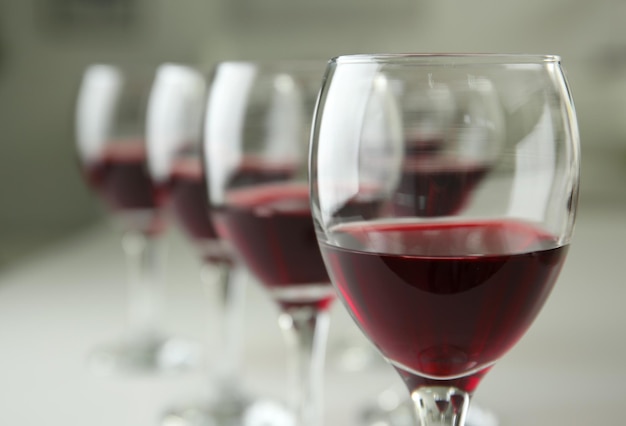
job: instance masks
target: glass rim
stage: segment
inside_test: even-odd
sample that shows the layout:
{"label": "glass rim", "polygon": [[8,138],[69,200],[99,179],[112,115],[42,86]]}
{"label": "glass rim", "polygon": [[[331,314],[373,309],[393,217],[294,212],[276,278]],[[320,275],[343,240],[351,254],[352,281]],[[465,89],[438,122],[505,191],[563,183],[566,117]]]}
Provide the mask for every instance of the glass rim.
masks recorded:
{"label": "glass rim", "polygon": [[374,54],[351,54],[335,56],[328,61],[332,64],[350,64],[369,63],[394,64],[406,63],[430,65],[435,64],[462,65],[480,65],[484,64],[501,65],[526,64],[560,63],[562,58],[558,55],[550,54],[499,53],[376,53]]}

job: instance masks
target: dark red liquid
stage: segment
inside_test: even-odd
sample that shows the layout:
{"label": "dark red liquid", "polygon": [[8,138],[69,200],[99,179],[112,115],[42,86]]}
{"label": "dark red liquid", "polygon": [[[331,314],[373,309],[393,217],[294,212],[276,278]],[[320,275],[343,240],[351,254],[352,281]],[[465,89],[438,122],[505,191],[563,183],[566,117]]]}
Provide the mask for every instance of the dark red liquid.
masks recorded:
{"label": "dark red liquid", "polygon": [[214,219],[220,234],[229,240],[238,251],[256,276],[269,288],[275,290],[280,288],[315,285],[321,285],[328,288],[320,299],[331,299],[332,290],[327,273],[322,260],[315,234],[310,210],[308,187],[304,184],[277,183],[250,187],[229,191],[226,197],[226,204],[214,212]]}
{"label": "dark red liquid", "polygon": [[394,214],[404,216],[430,217],[450,215],[457,213],[464,207],[472,191],[485,175],[488,169],[485,165],[466,163],[447,163],[421,156],[414,158],[409,158],[404,164],[402,176],[394,197]]}
{"label": "dark red liquid", "polygon": [[96,162],[89,164],[85,169],[87,179],[92,188],[96,191],[110,209],[117,211],[154,209],[160,204],[161,195],[152,182],[146,167],[146,150],[143,141],[112,143],[106,145]]}
{"label": "dark red liquid", "polygon": [[190,237],[197,240],[216,239],[217,235],[210,218],[208,192],[200,160],[196,158],[185,158],[175,161],[172,167],[169,184],[169,188],[173,209],[181,226]]}
{"label": "dark red liquid", "polygon": [[[504,354],[526,331],[549,295],[566,255],[567,246],[559,246],[553,237],[529,224],[512,220],[482,222],[426,224],[402,222],[344,224],[332,229],[329,238],[334,244],[322,243],[321,247],[332,278],[351,314],[366,334],[393,363],[397,368],[406,372],[413,386],[420,385],[419,375],[443,380],[472,392],[484,370]],[[433,381],[423,378],[422,384]]]}

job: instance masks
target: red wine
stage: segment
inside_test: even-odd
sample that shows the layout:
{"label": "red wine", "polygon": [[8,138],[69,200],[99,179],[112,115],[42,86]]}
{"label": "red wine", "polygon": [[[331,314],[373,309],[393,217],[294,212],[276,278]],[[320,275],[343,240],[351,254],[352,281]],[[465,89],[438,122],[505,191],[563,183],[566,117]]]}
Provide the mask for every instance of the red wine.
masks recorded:
{"label": "red wine", "polygon": [[181,226],[190,237],[197,240],[216,239],[217,235],[210,218],[208,192],[201,163],[198,158],[182,158],[176,160],[172,167],[168,187],[174,212]]}
{"label": "red wine", "polygon": [[107,144],[97,160],[85,168],[86,177],[90,185],[100,196],[104,200],[108,207],[115,211],[134,210],[143,210],[154,209],[160,204],[161,195],[152,182],[146,167],[146,149],[143,141],[138,141],[114,143]]}
{"label": "red wine", "polygon": [[177,158],[173,163],[168,184],[168,194],[171,198],[172,208],[179,224],[190,239],[194,241],[201,257],[205,262],[215,264],[233,264],[233,257],[231,251],[220,241],[211,219],[208,191],[201,162],[196,156]]}
{"label": "red wine", "polygon": [[404,216],[430,217],[452,215],[460,211],[466,203],[471,192],[484,176],[488,169],[485,165],[470,163],[444,161],[422,156],[407,159],[404,165],[401,180],[394,196],[394,214]]}
{"label": "red wine", "polygon": [[446,380],[471,392],[479,379],[469,380],[475,372],[479,377],[518,340],[528,328],[549,295],[566,255],[567,246],[559,245],[553,237],[530,224],[514,220],[459,223],[422,223],[395,220],[388,222],[355,222],[331,228],[329,242],[320,244],[330,274],[351,314],[366,334],[398,369],[410,376],[414,386],[418,385],[415,375],[423,377],[423,384],[433,379]]}
{"label": "red wine", "polygon": [[86,165],[84,172],[86,179],[93,190],[98,194],[105,204],[123,223],[125,227],[135,229],[150,234],[155,234],[161,232],[165,225],[157,209],[163,202],[163,192],[154,185],[147,170],[146,161],[146,151],[144,142],[140,140],[133,141],[115,142],[106,144],[96,161]]}
{"label": "red wine", "polygon": [[310,210],[307,184],[273,183],[227,191],[225,205],[214,212],[214,219],[219,233],[231,242],[261,282],[280,298],[313,303],[332,299],[334,294],[318,246]]}

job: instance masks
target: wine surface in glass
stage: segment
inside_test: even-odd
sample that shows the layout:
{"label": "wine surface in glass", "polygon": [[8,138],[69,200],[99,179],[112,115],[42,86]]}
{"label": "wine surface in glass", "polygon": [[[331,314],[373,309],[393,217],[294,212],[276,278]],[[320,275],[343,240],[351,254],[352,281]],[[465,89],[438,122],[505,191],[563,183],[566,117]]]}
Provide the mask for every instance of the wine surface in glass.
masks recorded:
{"label": "wine surface in glass", "polygon": [[425,223],[412,220],[393,220],[384,222],[355,222],[336,226],[329,231],[330,242],[321,242],[322,252],[341,297],[358,324],[387,358],[399,369],[431,379],[448,380],[450,384],[471,392],[477,383],[463,378],[488,367],[505,353],[522,336],[538,313],[550,292],[565,258],[567,247],[558,244],[552,236],[529,223],[512,220]]}
{"label": "wine surface in glass", "polygon": [[273,290],[320,285],[328,288],[321,300],[331,301],[332,288],[324,265],[316,238],[309,203],[308,185],[301,183],[283,183],[266,184],[232,190],[227,192],[225,205],[213,212],[217,227],[239,251],[251,269],[267,288]]}
{"label": "wine surface in glass", "polygon": [[197,240],[204,240],[217,239],[217,235],[210,217],[207,187],[200,160],[195,158],[175,160],[172,167],[168,187],[174,212],[181,226],[190,237]]}
{"label": "wine surface in glass", "polygon": [[84,168],[87,179],[90,185],[113,211],[138,210],[145,210],[157,208],[161,200],[160,193],[152,182],[146,167],[146,150],[143,140],[138,140],[129,142],[111,143],[105,145],[97,160],[88,165]]}

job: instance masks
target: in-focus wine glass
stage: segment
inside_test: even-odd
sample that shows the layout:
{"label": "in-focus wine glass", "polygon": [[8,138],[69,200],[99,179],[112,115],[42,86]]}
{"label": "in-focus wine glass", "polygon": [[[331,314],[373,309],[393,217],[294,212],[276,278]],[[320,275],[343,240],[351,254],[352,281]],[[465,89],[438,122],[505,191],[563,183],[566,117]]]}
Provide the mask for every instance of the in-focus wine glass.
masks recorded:
{"label": "in-focus wine glass", "polygon": [[574,227],[579,171],[579,139],[573,104],[559,57],[533,55],[383,54],[338,56],[329,62],[320,94],[313,125],[310,164],[311,202],[317,237],[333,284],[356,323],[403,378],[423,425],[464,425],[470,398],[485,374],[524,334],[544,304],[564,262]]}
{"label": "in-focus wine glass", "polygon": [[209,293],[214,294],[214,287],[219,286],[222,323],[220,341],[213,345],[208,352],[218,354],[211,364],[210,396],[200,401],[185,404],[167,411],[163,420],[163,425],[241,425],[245,423],[244,417],[250,416],[251,407],[270,403],[266,400],[254,400],[243,390],[238,376],[241,356],[246,275],[229,247],[218,238],[210,217],[208,195],[201,154],[202,126],[207,86],[203,73],[194,67],[182,64],[166,63],[159,66],[150,96],[147,120],[147,140],[150,175],[157,187],[161,189],[177,221],[189,240],[195,247],[202,263],[201,278]]}
{"label": "in-focus wine glass", "polygon": [[205,124],[204,147],[210,201],[213,208],[213,219],[219,234],[229,241],[278,306],[280,311],[279,323],[291,351],[292,375],[295,385],[295,424],[310,426],[321,424],[322,382],[325,346],[329,321],[328,309],[335,297],[316,240],[310,211],[307,172],[309,134],[313,109],[324,67],[324,61],[278,61],[274,62],[223,62],[216,65],[210,82]]}
{"label": "in-focus wine glass", "polygon": [[89,366],[99,373],[108,373],[116,371],[139,373],[175,371],[189,367],[195,362],[197,351],[194,344],[183,339],[166,336],[162,330],[160,322],[164,283],[162,272],[165,253],[161,237],[165,231],[165,220],[161,212],[162,194],[150,179],[146,165],[145,122],[147,98],[154,74],[154,68],[139,66],[122,67],[109,64],[93,64],[84,71],[78,94],[75,113],[76,145],[81,168],[88,184],[103,202],[116,226],[122,233],[122,246],[127,260],[128,280],[128,330],[119,341],[96,348],[89,356]]}

